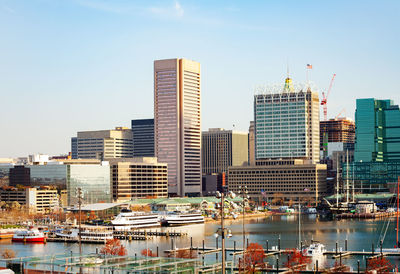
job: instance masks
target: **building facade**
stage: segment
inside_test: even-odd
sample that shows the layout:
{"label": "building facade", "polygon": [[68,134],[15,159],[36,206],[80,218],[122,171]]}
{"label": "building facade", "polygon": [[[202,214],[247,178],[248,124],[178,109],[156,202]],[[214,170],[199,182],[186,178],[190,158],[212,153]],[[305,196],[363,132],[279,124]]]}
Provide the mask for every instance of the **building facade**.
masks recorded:
{"label": "building facade", "polygon": [[341,143],[349,150],[354,150],[355,136],[355,123],[351,119],[345,118],[340,118],[336,119],[331,119],[327,121],[320,121],[320,150],[326,152],[330,143]]}
{"label": "building facade", "polygon": [[249,157],[248,161],[250,165],[255,165],[255,130],[254,121],[250,121],[249,132],[249,142],[248,149]]}
{"label": "building facade", "polygon": [[151,157],[138,157],[130,159],[125,159],[121,161],[117,159],[110,160],[113,192],[113,201],[125,201],[137,198],[159,198],[168,196],[168,177],[167,164],[157,162],[157,158]]}
{"label": "building facade", "polygon": [[131,121],[131,125],[133,136],[133,157],[154,157],[155,153],[154,152],[154,119],[136,119]]}
{"label": "building facade", "polygon": [[212,128],[207,131],[202,132],[202,174],[221,173],[227,173],[229,166],[240,166],[248,162],[248,133],[229,130],[225,130],[220,128]]}
{"label": "building facade", "polygon": [[250,197],[254,200],[260,202],[264,201],[271,202],[277,199],[281,199],[283,203],[293,202],[310,203],[314,203],[323,198],[326,194],[327,189],[326,180],[326,165],[322,164],[311,164],[299,159],[290,159],[286,160],[266,160],[256,161],[256,165],[239,167],[229,167],[228,178],[229,176],[228,189],[236,193],[239,191],[239,186],[247,186]]}
{"label": "building facade", "polygon": [[342,176],[344,181],[349,181],[349,185],[354,188],[356,193],[366,193],[385,192],[389,191],[390,185],[397,184],[397,179],[400,175],[400,111],[399,106],[393,104],[392,100],[379,100],[371,98],[356,100],[356,139],[354,155],[354,162],[349,164],[345,163],[342,164]]}
{"label": "building facade", "polygon": [[116,158],[131,158],[133,155],[133,138],[131,129],[122,127],[118,127],[114,130],[86,131],[77,133],[77,137],[71,137],[71,150],[73,159],[93,159]]}
{"label": "building facade", "polygon": [[375,162],[400,161],[400,111],[398,105],[394,105],[391,100],[379,100],[371,98],[366,99],[357,99],[356,104],[356,111],[355,115],[356,121],[356,134],[355,157],[355,162]]}
{"label": "building facade", "polygon": [[167,60],[158,60],[154,62],[154,114],[155,154],[159,161],[168,164],[168,191],[171,196],[198,196],[201,192],[201,124],[200,67],[200,63],[185,59],[169,59]]}
{"label": "building facade", "polygon": [[319,147],[320,143],[319,122],[319,102],[318,93],[314,92],[307,88],[307,90],[295,89],[289,76],[285,81],[285,85],[282,91],[265,94],[256,94],[254,97],[254,108],[256,160],[261,159],[299,158],[309,160],[313,163],[319,162]]}
{"label": "building facade", "polygon": [[50,213],[59,208],[60,204],[59,197],[58,193],[56,189],[42,188],[32,188],[28,187],[26,188],[10,188],[0,189],[0,196],[1,200],[8,203],[17,202],[21,205],[26,206],[30,212],[43,213]]}

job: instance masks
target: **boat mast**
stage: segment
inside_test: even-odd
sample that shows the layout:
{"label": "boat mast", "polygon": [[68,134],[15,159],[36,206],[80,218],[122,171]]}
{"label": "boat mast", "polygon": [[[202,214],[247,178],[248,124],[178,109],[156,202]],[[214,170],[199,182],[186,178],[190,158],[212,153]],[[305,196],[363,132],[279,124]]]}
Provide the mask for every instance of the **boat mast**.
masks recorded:
{"label": "boat mast", "polygon": [[349,163],[348,154],[348,150],[346,150],[346,202],[348,207],[349,199],[349,180],[348,176],[349,170]]}
{"label": "boat mast", "polygon": [[298,234],[298,247],[301,253],[301,212],[300,203],[299,201],[298,208],[299,211],[298,216],[298,226],[299,224],[298,231],[299,229]]}
{"label": "boat mast", "polygon": [[398,234],[399,236],[398,230],[399,232],[399,192],[400,176],[398,177],[397,190],[397,203],[396,220],[397,223],[396,228],[396,245],[395,245],[398,249],[399,245],[398,247],[399,240],[399,238]]}
{"label": "boat mast", "polygon": [[339,193],[339,157],[338,157],[339,155],[337,154],[337,162],[336,160],[337,165],[336,182],[336,205],[337,209],[339,205],[339,195],[338,197]]}
{"label": "boat mast", "polygon": [[352,176],[352,201],[354,204],[355,200],[355,183],[354,179],[355,173],[354,168],[355,170],[354,165],[354,161],[353,161]]}

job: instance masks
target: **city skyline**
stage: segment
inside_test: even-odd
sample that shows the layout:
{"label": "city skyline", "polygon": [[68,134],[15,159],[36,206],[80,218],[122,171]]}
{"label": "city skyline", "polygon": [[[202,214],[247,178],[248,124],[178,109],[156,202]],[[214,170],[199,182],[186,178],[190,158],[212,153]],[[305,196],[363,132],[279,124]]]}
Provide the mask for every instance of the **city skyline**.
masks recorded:
{"label": "city skyline", "polygon": [[[215,127],[230,129],[247,130],[252,119],[252,101],[255,86],[267,83],[281,83],[286,76],[286,67],[289,62],[290,76],[296,82],[306,82],[305,67],[307,63],[314,65],[309,77],[320,90],[326,90],[333,72],[337,74],[328,105],[328,117],[333,118],[345,107],[347,117],[354,119],[355,98],[393,99],[395,104],[399,103],[395,83],[399,55],[396,48],[399,39],[395,18],[400,6],[396,1],[372,2],[337,2],[333,7],[327,3],[312,1],[306,3],[288,2],[218,3],[197,3],[190,1],[144,2],[128,3],[124,1],[60,1],[56,3],[47,1],[1,1],[0,6],[0,19],[4,41],[0,47],[6,53],[0,68],[3,80],[0,87],[3,103],[0,111],[2,132],[1,157],[16,157],[34,153],[59,154],[69,152],[69,137],[79,131],[109,129],[119,126],[129,126],[131,120],[152,117],[153,95],[152,67],[153,60],[180,57],[196,60],[202,64],[202,130]],[[158,47],[160,39],[168,42],[165,47]],[[113,101],[113,97],[125,99]]]}

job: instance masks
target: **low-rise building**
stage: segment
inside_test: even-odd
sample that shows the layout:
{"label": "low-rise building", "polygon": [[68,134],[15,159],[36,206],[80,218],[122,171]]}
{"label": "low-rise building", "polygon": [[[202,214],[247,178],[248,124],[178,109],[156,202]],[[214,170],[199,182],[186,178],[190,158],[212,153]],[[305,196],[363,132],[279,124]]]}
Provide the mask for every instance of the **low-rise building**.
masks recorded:
{"label": "low-rise building", "polygon": [[166,163],[158,163],[156,157],[134,157],[136,158],[124,159],[107,159],[109,160],[111,167],[113,201],[123,201],[130,200],[134,198],[164,197],[168,197],[168,172]]}
{"label": "low-rise building", "polygon": [[327,169],[325,164],[313,164],[301,159],[288,159],[286,160],[256,160],[256,165],[250,166],[229,167],[228,177],[229,175],[228,189],[236,193],[240,190],[240,186],[247,186],[248,194],[253,200],[261,202],[265,201],[269,202],[279,200],[284,203],[293,202],[302,202],[304,203],[315,202],[323,198],[326,194],[327,187],[326,182]]}
{"label": "low-rise building", "polygon": [[18,202],[22,206],[26,206],[30,212],[43,213],[48,213],[54,210],[59,208],[59,197],[56,189],[44,188],[33,188],[29,187],[25,188],[19,188],[9,187],[0,190],[1,201],[8,203]]}

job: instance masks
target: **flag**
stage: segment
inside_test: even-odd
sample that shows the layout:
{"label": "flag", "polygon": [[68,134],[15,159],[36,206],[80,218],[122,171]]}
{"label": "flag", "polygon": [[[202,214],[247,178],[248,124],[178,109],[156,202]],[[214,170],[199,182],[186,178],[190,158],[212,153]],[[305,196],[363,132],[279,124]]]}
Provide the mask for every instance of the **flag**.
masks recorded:
{"label": "flag", "polygon": [[311,64],[307,64],[306,67],[308,69],[312,69],[312,65]]}
{"label": "flag", "polygon": [[261,190],[261,193],[263,197],[266,197],[266,194],[264,190]]}

